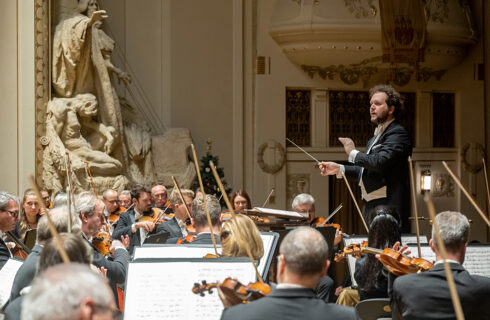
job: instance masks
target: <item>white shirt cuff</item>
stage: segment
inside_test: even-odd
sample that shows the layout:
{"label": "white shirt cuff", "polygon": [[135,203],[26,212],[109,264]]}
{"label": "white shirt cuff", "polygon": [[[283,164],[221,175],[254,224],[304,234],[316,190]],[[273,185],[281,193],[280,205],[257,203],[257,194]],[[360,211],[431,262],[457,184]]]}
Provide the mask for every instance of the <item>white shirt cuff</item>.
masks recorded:
{"label": "white shirt cuff", "polygon": [[342,175],[345,174],[345,166],[343,165],[339,165],[339,174],[338,172],[336,176],[338,179],[342,179]]}
{"label": "white shirt cuff", "polygon": [[354,150],[351,151],[348,157],[348,161],[351,163],[355,163],[355,160],[356,156],[359,152],[359,151],[354,149]]}
{"label": "white shirt cuff", "polygon": [[135,233],[137,229],[136,230],[135,224],[132,224],[131,229],[132,233]]}

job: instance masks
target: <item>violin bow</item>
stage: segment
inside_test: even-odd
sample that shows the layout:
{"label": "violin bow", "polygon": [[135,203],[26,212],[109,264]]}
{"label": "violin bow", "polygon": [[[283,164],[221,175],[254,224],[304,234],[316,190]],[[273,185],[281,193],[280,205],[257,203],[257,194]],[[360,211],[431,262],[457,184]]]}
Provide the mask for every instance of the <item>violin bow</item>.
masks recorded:
{"label": "violin bow", "polygon": [[408,160],[408,161],[410,176],[410,183],[411,187],[412,199],[413,204],[416,223],[416,228],[417,244],[418,254],[419,258],[422,258],[421,252],[420,237],[419,221],[418,214],[418,210],[416,201],[415,184],[413,170],[413,165],[411,157],[409,155]]}
{"label": "violin bow", "polygon": [[174,176],[172,176],[172,179],[175,187],[176,187],[179,194],[179,196],[182,202],[185,207],[186,211],[187,214],[189,219],[193,218],[192,217],[186,204],[182,193],[180,188]]}
{"label": "violin bow", "polygon": [[68,208],[68,213],[69,215],[68,220],[68,224],[67,228],[68,232],[71,232],[72,228],[72,205],[75,206],[75,202],[73,192],[74,191],[73,184],[72,174],[71,161],[68,151],[65,151],[66,158],[65,159],[66,169],[68,184],[67,190],[68,204],[67,202]]}
{"label": "violin bow", "polygon": [[483,211],[478,205],[474,199],[467,190],[459,179],[453,172],[449,167],[445,161],[442,161],[442,163],[446,169],[458,185],[463,192],[467,198],[475,208],[476,210],[487,224],[490,228],[490,221],[486,215]]}
{"label": "violin bow", "polygon": [[196,153],[195,148],[193,144],[191,144],[191,147],[193,155],[194,162],[196,169],[197,174],[199,183],[203,197],[203,201],[207,218],[208,224],[210,229],[212,241],[216,256],[219,256],[217,249],[215,237],[214,236],[213,227],[210,216],[209,209],[207,203],[205,190],[203,186],[202,178],[201,177],[200,170]]}
{"label": "violin bow", "polygon": [[271,190],[264,203],[262,206],[264,209],[266,205],[268,203],[270,198],[274,192],[275,190],[275,188],[271,188]]}
{"label": "violin bow", "polygon": [[451,297],[457,320],[464,320],[464,317],[460,301],[449,264],[447,261],[447,254],[446,249],[444,243],[440,234],[439,228],[436,221],[436,215],[434,205],[428,194],[426,194],[424,199],[426,202],[428,208],[429,214],[433,222],[434,233],[437,239],[437,248],[442,256],[447,281],[449,286]]}
{"label": "violin bow", "polygon": [[94,194],[97,199],[98,197],[98,196],[95,185],[91,172],[88,161],[84,160],[84,163],[88,174],[90,178],[91,183],[93,191]]}
{"label": "violin bow", "polygon": [[[217,182],[222,194],[226,204],[232,216],[232,220],[236,222],[236,215],[231,204],[227,195],[225,189],[217,172],[214,163],[210,160],[209,165],[211,168],[216,181]],[[257,277],[261,283],[265,283],[261,276],[256,265],[252,255],[250,247],[247,241],[243,241],[244,237],[241,230],[237,228],[239,236],[242,240],[242,241],[245,245],[245,248],[248,256],[254,267]]]}
{"label": "violin bow", "polygon": [[486,211],[490,210],[490,192],[489,187],[488,176],[486,166],[485,158],[482,158],[483,170],[485,181],[487,196],[488,206],[488,210]]}
{"label": "violin bow", "polygon": [[350,194],[355,205],[360,216],[367,233],[369,233],[369,229],[363,216],[362,213],[353,193],[349,183],[344,173],[342,173],[342,176],[345,182]]}
{"label": "violin bow", "polygon": [[32,188],[34,191],[38,199],[38,201],[42,209],[44,209],[46,213],[46,217],[48,222],[48,226],[53,237],[55,241],[57,247],[60,253],[60,255],[64,263],[66,264],[70,263],[69,257],[68,256],[62,245],[61,239],[52,221],[45,205],[36,182],[35,181],[33,175],[29,177]]}

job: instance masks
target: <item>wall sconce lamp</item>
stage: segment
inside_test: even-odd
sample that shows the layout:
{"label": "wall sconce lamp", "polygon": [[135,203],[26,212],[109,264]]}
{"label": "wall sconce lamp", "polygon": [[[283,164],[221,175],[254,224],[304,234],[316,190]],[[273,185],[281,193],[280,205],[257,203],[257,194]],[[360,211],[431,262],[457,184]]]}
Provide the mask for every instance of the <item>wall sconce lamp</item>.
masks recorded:
{"label": "wall sconce lamp", "polygon": [[426,192],[430,192],[432,183],[431,175],[431,171],[429,170],[425,170],[421,172],[421,183],[420,187],[421,189],[421,193],[424,194]]}

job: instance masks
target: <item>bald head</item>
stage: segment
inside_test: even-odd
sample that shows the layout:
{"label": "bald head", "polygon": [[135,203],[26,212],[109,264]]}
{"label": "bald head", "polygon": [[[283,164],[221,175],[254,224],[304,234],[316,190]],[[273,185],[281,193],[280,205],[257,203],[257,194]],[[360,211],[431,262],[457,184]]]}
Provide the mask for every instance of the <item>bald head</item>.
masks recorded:
{"label": "bald head", "polygon": [[111,214],[115,213],[119,209],[120,203],[119,205],[118,193],[116,190],[112,189],[107,189],[103,194],[102,200],[104,203],[108,213]]}
{"label": "bald head", "polygon": [[151,197],[156,207],[163,207],[167,201],[167,194],[166,187],[162,185],[155,185],[151,190]]}

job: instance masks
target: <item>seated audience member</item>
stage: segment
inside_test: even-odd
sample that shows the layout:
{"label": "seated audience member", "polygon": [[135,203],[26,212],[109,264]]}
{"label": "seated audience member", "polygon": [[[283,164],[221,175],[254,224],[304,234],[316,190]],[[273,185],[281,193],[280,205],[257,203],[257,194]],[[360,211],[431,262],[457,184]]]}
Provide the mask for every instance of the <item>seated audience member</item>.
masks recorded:
{"label": "seated audience member", "polygon": [[19,199],[16,197],[6,192],[2,191],[0,193],[0,269],[2,269],[5,264],[12,256],[12,254],[6,243],[3,239],[4,237],[4,233],[13,230],[18,220],[19,210]]}
{"label": "seated audience member", "polygon": [[225,221],[221,229],[220,238],[222,249],[222,257],[248,257],[244,242],[248,243],[252,256],[256,260],[260,260],[264,253],[263,242],[259,231],[255,224],[249,217],[242,214],[237,214],[235,219]]}
{"label": "seated audience member", "polygon": [[[320,278],[326,274],[329,264],[328,246],[322,235],[317,230],[307,227],[300,227],[287,234],[280,246],[280,253],[277,270],[278,285],[269,295],[247,304],[241,304],[226,308],[223,312],[222,319],[339,319],[356,319],[355,312],[352,308],[327,303],[317,297],[314,291]],[[227,306],[226,297],[223,303]],[[221,292],[219,296],[223,298]]]}
{"label": "seated audience member", "polygon": [[129,245],[129,239],[127,236],[122,238],[123,242],[115,239],[112,242],[109,257],[104,257],[90,241],[100,230],[104,207],[103,201],[97,199],[89,192],[82,192],[77,197],[76,201],[77,211],[82,222],[82,236],[93,249],[93,264],[99,268],[104,267],[107,271],[107,277],[114,292],[115,297],[117,297],[116,284],[120,284],[125,283],[128,263],[130,259],[129,253],[126,249]]}
{"label": "seated audience member", "polygon": [[[385,298],[389,297],[388,292],[388,273],[381,262],[376,259],[375,255],[371,254],[363,254],[356,262],[354,277],[358,285],[358,291],[360,300],[375,298]],[[398,227],[398,223],[392,215],[381,213],[374,217],[369,227],[368,242],[369,247],[380,249],[391,248],[397,241],[401,241],[401,235]]]}
{"label": "seated audience member", "polygon": [[59,264],[46,270],[38,277],[34,281],[30,292],[26,295],[22,304],[22,320],[43,320],[48,319],[67,320],[78,319],[82,320],[95,319],[105,320],[113,319],[113,315],[115,308],[114,299],[104,278],[93,271],[89,267],[85,265],[74,263],[68,264]]}
{"label": "seated audience member", "polygon": [[151,191],[152,207],[158,208],[165,211],[167,213],[171,213],[170,208],[167,211],[167,199],[168,197],[166,188],[162,185],[156,185],[152,187]]}
{"label": "seated audience member", "polygon": [[[400,276],[394,281],[392,303],[393,319],[456,319],[455,313],[438,244],[432,227],[432,238],[429,242],[429,245],[436,255],[436,261],[432,269],[425,272]],[[438,214],[435,219],[440,231],[441,236],[447,252],[447,258],[454,280],[463,311],[465,319],[477,320],[482,319],[490,319],[490,278],[483,276],[469,274],[462,264],[465,258],[466,248],[468,242],[470,226],[467,218],[459,212],[446,211]]]}
{"label": "seated audience member", "polygon": [[[17,297],[22,289],[30,284],[36,273],[36,269],[40,255],[46,242],[53,237],[52,236],[48,224],[47,217],[44,216],[39,219],[37,232],[36,245],[32,248],[31,252],[18,270],[13,282],[10,298],[11,301]],[[68,231],[68,222],[67,207],[57,207],[49,210],[50,218],[58,233],[63,233]]]}
{"label": "seated audience member", "polygon": [[194,193],[192,190],[184,189],[181,190],[185,202],[184,206],[177,189],[174,189],[170,196],[170,206],[173,208],[174,216],[173,218],[167,221],[162,223],[157,226],[156,233],[161,233],[166,232],[170,233],[166,243],[176,243],[178,239],[186,237],[188,234],[186,222],[188,218],[186,207],[191,212],[192,208],[192,204]]}
{"label": "seated audience member", "polygon": [[28,230],[37,229],[39,218],[41,217],[40,206],[38,202],[37,197],[35,193],[32,189],[27,189],[24,194],[23,199],[21,205],[21,209],[19,219],[15,226],[13,233],[20,241],[25,242],[25,236]]}
{"label": "seated audience member", "polygon": [[121,207],[124,207],[127,211],[131,205],[131,192],[128,190],[124,190],[120,192],[118,198],[120,202]]}
{"label": "seated audience member", "polygon": [[[211,234],[211,230],[208,223],[203,197],[198,197],[193,200],[192,205],[192,216],[191,223],[195,228],[196,232],[196,236],[194,241],[189,244],[212,244]],[[219,233],[220,235],[220,223],[221,207],[216,197],[211,195],[206,195],[206,201],[208,208],[210,216],[212,227],[213,234],[216,241],[216,244],[220,244]]]}
{"label": "seated audience member", "polygon": [[249,196],[245,190],[237,190],[231,195],[230,200],[231,204],[233,208],[236,212],[243,212],[247,209],[252,209],[250,197]]}
{"label": "seated audience member", "polygon": [[[72,262],[82,263],[88,265],[92,262],[92,253],[90,248],[80,236],[66,233],[59,233],[62,245],[71,263]],[[40,274],[50,267],[56,265],[63,263],[63,261],[60,254],[55,240],[52,238],[47,241],[39,259],[36,274]],[[22,290],[22,294],[15,299],[12,299],[5,310],[5,314],[9,320],[15,320],[20,319],[21,311],[21,305],[26,293],[30,291],[30,287],[27,287]]]}
{"label": "seated audience member", "polygon": [[128,236],[130,240],[130,245],[129,250],[132,255],[134,247],[142,245],[144,241],[149,234],[152,234],[156,226],[155,222],[149,221],[142,221],[142,217],[146,215],[151,215],[151,198],[150,191],[144,187],[140,186],[134,188],[131,193],[133,208],[122,213],[112,235],[113,239],[119,239],[123,236]]}

